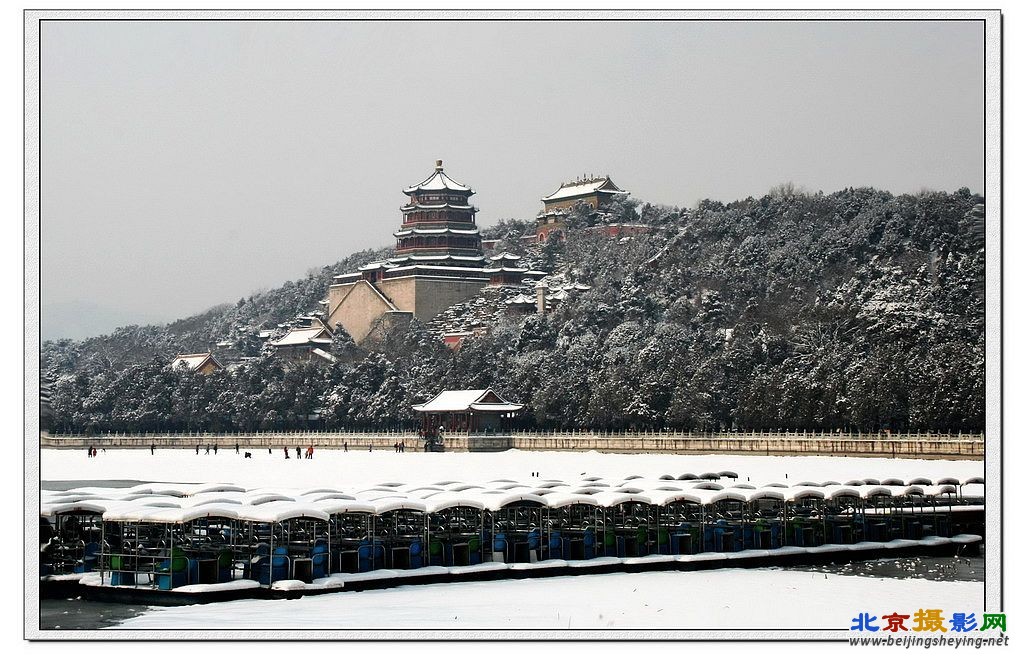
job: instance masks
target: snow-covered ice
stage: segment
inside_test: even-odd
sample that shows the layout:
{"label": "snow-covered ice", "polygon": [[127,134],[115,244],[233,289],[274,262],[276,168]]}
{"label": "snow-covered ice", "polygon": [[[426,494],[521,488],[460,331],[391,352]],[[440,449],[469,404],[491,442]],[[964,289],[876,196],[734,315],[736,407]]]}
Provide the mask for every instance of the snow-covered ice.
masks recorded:
{"label": "snow-covered ice", "polygon": [[846,630],[857,612],[915,612],[923,606],[951,611],[982,611],[983,584],[979,582],[941,582],[916,579],[871,578],[775,569],[728,569],[696,572],[664,572],[567,577],[399,587],[385,590],[312,596],[290,601],[247,600],[185,607],[151,608],[138,617],[119,623],[118,628],[147,629],[245,629],[282,628],[292,630],[393,629],[628,629],[743,628],[772,629],[791,628]]}
{"label": "snow-covered ice", "polygon": [[955,477],[961,480],[984,474],[982,461],[969,461],[791,456],[640,454],[613,454],[593,452],[528,452],[515,450],[493,453],[394,453],[390,447],[378,447],[372,452],[317,449],[313,459],[285,459],[281,450],[251,449],[254,458],[246,459],[231,447],[221,446],[217,455],[196,454],[194,449],[158,449],[152,457],[148,449],[128,450],[111,449],[90,459],[84,450],[43,449],[41,459],[41,480],[135,480],[151,482],[228,482],[248,487],[314,487],[369,486],[385,482],[424,483],[446,480],[478,484],[499,478],[528,479],[534,471],[544,478],[574,481],[588,475],[612,479],[638,475],[654,479],[666,474],[677,477],[685,473],[731,470],[738,474],[737,483],[748,482],[758,486],[772,482],[791,484],[807,481],[898,478],[902,479]]}

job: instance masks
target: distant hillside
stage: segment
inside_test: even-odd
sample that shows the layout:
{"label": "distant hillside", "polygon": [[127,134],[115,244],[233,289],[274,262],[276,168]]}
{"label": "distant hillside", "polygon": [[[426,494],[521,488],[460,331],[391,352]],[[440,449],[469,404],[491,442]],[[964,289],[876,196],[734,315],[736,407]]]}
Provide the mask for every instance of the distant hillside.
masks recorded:
{"label": "distant hillside", "polygon": [[81,369],[87,371],[118,369],[130,364],[146,361],[156,357],[170,361],[176,354],[214,350],[217,342],[224,341],[245,345],[255,332],[262,328],[272,329],[298,315],[319,310],[318,302],[325,297],[333,276],[356,269],[362,264],[394,254],[391,248],[357,252],[330,266],[326,266],[302,279],[286,282],[280,287],[243,298],[232,304],[222,304],[200,313],[165,325],[129,326],[119,328],[112,333],[78,341],[63,340],[43,342],[41,370],[62,373]]}
{"label": "distant hillside", "polygon": [[[529,264],[591,287],[547,315],[503,316],[493,300],[485,304],[490,333],[467,340],[457,355],[445,348],[419,324],[377,346],[337,346],[342,360],[333,365],[285,365],[265,355],[236,371],[199,379],[165,368],[171,355],[230,341],[245,355],[260,352],[253,333],[317,308],[333,275],[389,254],[387,250],[361,252],[304,279],[164,326],[131,327],[81,342],[44,343],[42,367],[55,381],[52,397],[59,429],[286,428],[298,425],[315,409],[330,427],[401,425],[413,421],[409,406],[443,388],[494,387],[529,406],[524,422],[547,426],[718,428],[982,429],[984,414],[984,249],[970,211],[984,200],[968,191],[896,196],[869,188],[808,195],[783,186],[766,196],[728,203],[703,201],[694,210],[624,201],[603,218],[573,214],[564,241],[529,247],[516,240],[529,225],[507,220],[485,233],[526,256]],[[618,239],[589,230],[590,225],[613,222],[649,225],[650,234]]]}

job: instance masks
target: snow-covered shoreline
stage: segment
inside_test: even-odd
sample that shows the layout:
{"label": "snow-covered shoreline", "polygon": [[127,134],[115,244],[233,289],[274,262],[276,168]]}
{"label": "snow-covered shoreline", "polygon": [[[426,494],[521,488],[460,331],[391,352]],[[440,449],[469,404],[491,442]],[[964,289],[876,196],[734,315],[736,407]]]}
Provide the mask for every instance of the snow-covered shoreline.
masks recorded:
{"label": "snow-covered shoreline", "polygon": [[590,452],[527,452],[515,450],[492,453],[399,453],[381,450],[370,452],[317,449],[313,460],[291,458],[285,461],[282,451],[253,450],[251,460],[235,453],[233,448],[220,448],[217,454],[196,454],[194,450],[157,449],[154,456],[147,450],[109,450],[89,459],[84,450],[43,449],[41,453],[40,478],[46,481],[136,480],[158,482],[220,482],[252,487],[324,487],[372,485],[387,481],[427,481],[449,480],[475,483],[502,478],[529,478],[532,472],[551,479],[575,480],[584,474],[612,478],[639,475],[649,477],[728,470],[738,473],[737,481],[760,485],[776,481],[787,483],[893,477],[902,479],[955,477],[961,480],[984,474],[982,461],[796,456],[621,454]]}

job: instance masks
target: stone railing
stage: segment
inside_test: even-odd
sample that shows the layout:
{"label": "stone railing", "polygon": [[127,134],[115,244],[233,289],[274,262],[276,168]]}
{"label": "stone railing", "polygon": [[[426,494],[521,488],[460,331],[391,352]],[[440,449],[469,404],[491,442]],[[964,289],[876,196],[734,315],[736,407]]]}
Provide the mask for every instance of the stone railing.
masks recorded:
{"label": "stone railing", "polygon": [[[984,455],[984,436],[980,434],[938,434],[934,433],[882,434],[835,432],[701,432],[679,431],[652,432],[636,431],[546,431],[519,430],[500,434],[471,434],[450,432],[445,435],[446,451],[500,451],[511,449],[530,451],[596,451],[616,453],[712,453],[777,455],[881,456],[911,458],[948,458],[981,459]],[[217,445],[219,450],[231,450],[237,444],[248,449],[293,447],[344,448],[363,451],[389,451],[397,442],[404,442],[407,452],[422,451],[422,441],[415,432],[395,430],[367,432],[330,432],[308,431],[231,433],[217,434],[195,433],[41,435],[40,444],[47,448],[82,448],[90,446],[110,448],[147,448],[151,446],[189,448]]]}

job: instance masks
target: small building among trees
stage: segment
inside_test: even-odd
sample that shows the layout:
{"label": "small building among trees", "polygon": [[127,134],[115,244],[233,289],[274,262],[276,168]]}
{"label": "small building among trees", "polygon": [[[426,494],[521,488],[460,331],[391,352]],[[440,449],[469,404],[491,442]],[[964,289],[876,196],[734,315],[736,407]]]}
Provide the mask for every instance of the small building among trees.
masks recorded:
{"label": "small building among trees", "polygon": [[425,438],[434,438],[444,431],[500,431],[505,429],[518,412],[524,408],[523,404],[510,402],[488,388],[483,390],[444,390],[426,403],[412,406],[414,410],[422,415],[421,429]]}
{"label": "small building among trees", "polygon": [[547,242],[553,233],[564,231],[566,217],[572,209],[581,206],[591,211],[598,211],[611,200],[620,196],[628,196],[628,192],[617,187],[608,176],[584,178],[561,184],[559,189],[542,199],[545,208],[537,215],[536,241],[542,243]]}
{"label": "small building among trees", "polygon": [[333,335],[329,329],[317,318],[313,316],[300,317],[298,325],[289,328],[284,336],[270,342],[276,353],[284,359],[293,360],[310,360],[317,358],[334,361],[333,357],[329,351],[332,345]]}
{"label": "small building among trees", "polygon": [[204,352],[206,353],[184,354],[180,354],[175,357],[170,364],[171,368],[175,368],[184,367],[195,373],[199,373],[205,375],[213,372],[222,369],[223,365],[213,356],[212,352]]}

